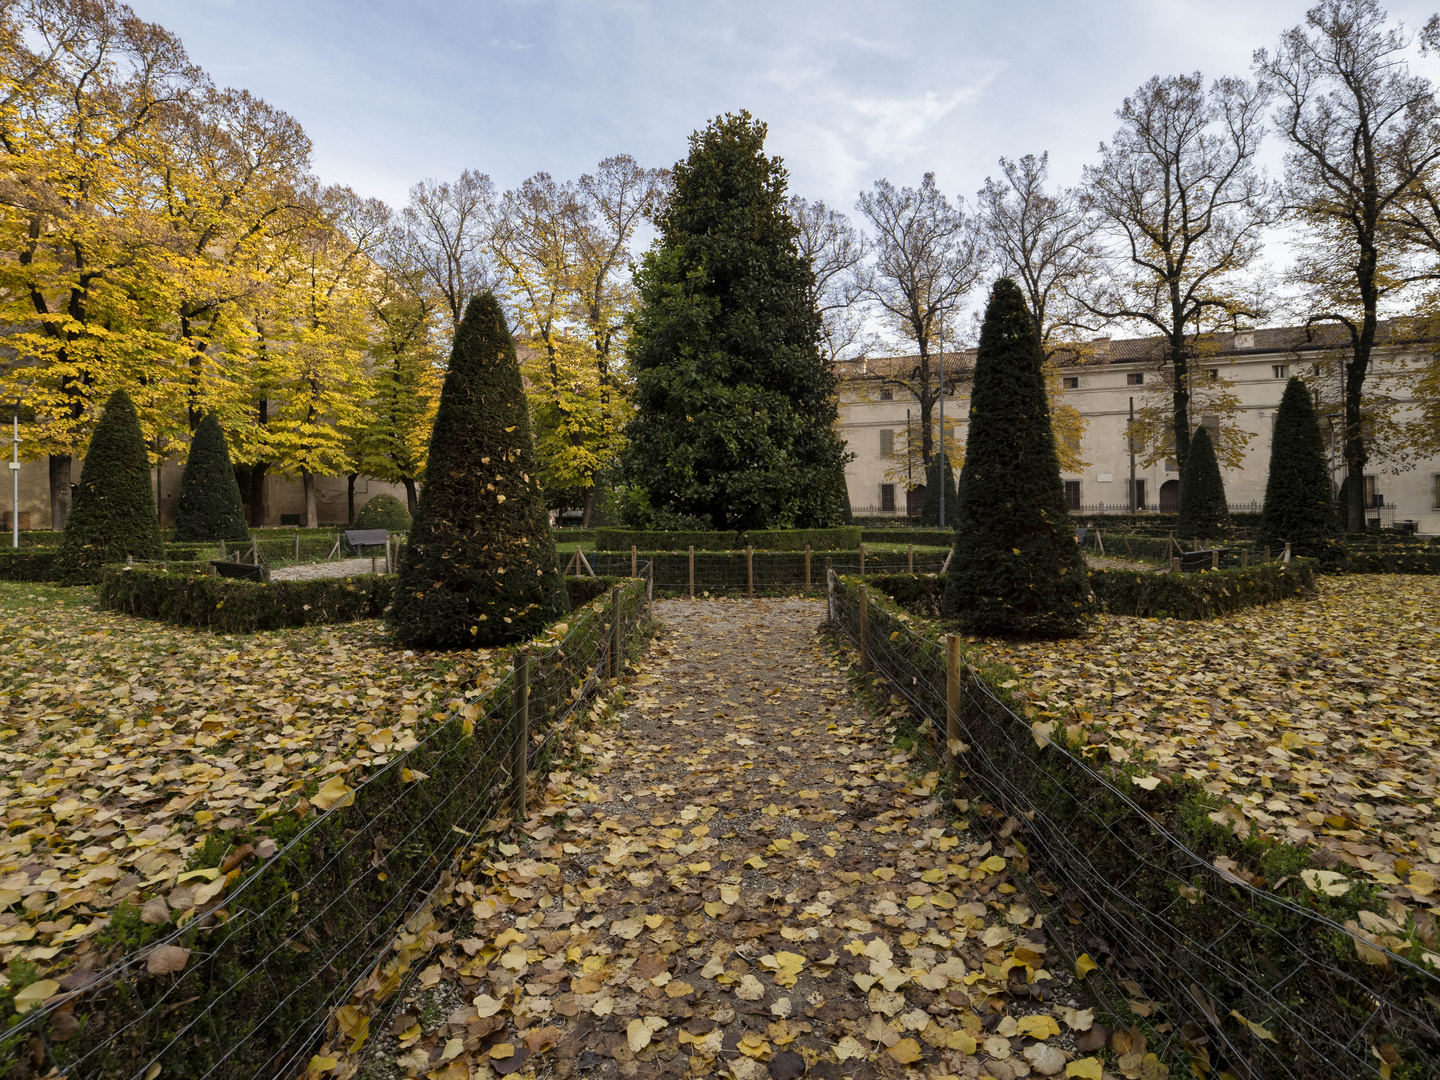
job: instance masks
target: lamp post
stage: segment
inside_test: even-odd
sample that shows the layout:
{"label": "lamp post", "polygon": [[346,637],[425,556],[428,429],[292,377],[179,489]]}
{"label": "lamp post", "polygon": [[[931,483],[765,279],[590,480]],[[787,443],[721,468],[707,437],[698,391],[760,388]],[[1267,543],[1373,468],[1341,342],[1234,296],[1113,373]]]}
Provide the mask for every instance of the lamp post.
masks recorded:
{"label": "lamp post", "polygon": [[20,548],[19,501],[19,491],[20,465],[18,457],[18,449],[20,441],[18,423],[20,400],[16,399],[14,403],[12,441],[12,461],[8,464],[12,475],[12,547],[16,549]]}
{"label": "lamp post", "polygon": [[939,343],[940,347],[939,362],[939,380],[940,384],[939,415],[940,460],[937,472],[939,491],[939,527],[943,529],[947,523],[945,500],[945,481],[947,477],[947,463],[945,449],[945,430],[944,415],[945,393],[945,362],[943,308],[940,312]]}
{"label": "lamp post", "polygon": [[1134,430],[1134,407],[1132,395],[1129,399],[1129,427],[1127,433],[1127,438],[1129,453],[1130,477],[1131,512],[1138,513],[1144,509],[1139,503],[1137,488],[1136,465]]}

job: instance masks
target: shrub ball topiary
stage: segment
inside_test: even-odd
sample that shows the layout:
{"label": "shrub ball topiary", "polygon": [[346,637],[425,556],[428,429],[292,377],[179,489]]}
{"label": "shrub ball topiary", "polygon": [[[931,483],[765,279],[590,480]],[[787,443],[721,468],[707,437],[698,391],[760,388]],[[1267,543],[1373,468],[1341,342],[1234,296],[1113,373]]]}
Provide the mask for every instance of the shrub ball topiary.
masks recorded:
{"label": "shrub ball topiary", "polygon": [[1289,541],[1293,555],[1315,556],[1328,565],[1339,557],[1333,490],[1321,429],[1309,390],[1299,378],[1290,378],[1276,414],[1263,511],[1256,538],[1258,544],[1278,547]]}
{"label": "shrub ball topiary", "polygon": [[136,409],[124,390],[116,390],[107,401],[86,451],[80,480],[55,565],[57,575],[62,579],[75,573],[126,560],[127,555],[141,561],[162,559],[163,549],[151,480],[151,469]]}
{"label": "shrub ball topiary", "polygon": [[217,542],[221,540],[243,543],[251,538],[244,516],[242,499],[231,462],[223,430],[216,416],[212,413],[202,418],[191,444],[190,453],[183,474],[180,498],[177,506],[174,537],[177,542]]}
{"label": "shrub ball topiary", "polygon": [[1202,426],[1196,430],[1181,478],[1180,504],[1176,532],[1179,539],[1222,538],[1230,532],[1231,526],[1222,478],[1208,429]]}
{"label": "shrub ball topiary", "polygon": [[1004,277],[993,288],[983,321],[976,361],[966,453],[959,486],[960,517],[941,610],[969,633],[1058,637],[1082,634],[1096,609],[1083,555],[1076,543],[1063,492],[1042,369],[1044,356],[1033,318],[1017,285]]}
{"label": "shrub ball topiary", "polygon": [[412,524],[412,517],[405,505],[397,497],[386,494],[379,494],[368,500],[357,514],[353,525],[354,529],[383,529],[393,534],[404,534],[410,531]]}
{"label": "shrub ball topiary", "polygon": [[471,298],[457,332],[431,436],[424,483],[402,561],[391,618],[402,641],[415,646],[442,648],[488,647],[525,640],[569,609],[543,495],[536,475],[528,409],[512,339],[497,299],[489,292]]}

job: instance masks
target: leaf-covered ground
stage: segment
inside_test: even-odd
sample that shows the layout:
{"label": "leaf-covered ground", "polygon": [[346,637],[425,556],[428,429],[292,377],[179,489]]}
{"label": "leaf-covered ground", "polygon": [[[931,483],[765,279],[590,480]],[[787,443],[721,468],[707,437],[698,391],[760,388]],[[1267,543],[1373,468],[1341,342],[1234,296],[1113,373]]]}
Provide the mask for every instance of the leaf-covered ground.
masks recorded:
{"label": "leaf-covered ground", "polygon": [[1312,848],[1319,863],[1380,884],[1382,896],[1415,912],[1440,910],[1440,754],[1440,577],[1357,575],[1321,578],[1318,595],[1206,622],[1104,617],[1091,637],[1066,643],[974,640],[971,647],[987,658],[1011,664],[1021,675],[1020,696],[1028,698],[1041,722],[1081,726],[1095,754],[1107,760],[1134,761],[1152,775],[1188,774],[1226,802],[1213,817],[1245,837],[1254,831]]}
{"label": "leaf-covered ground", "polygon": [[84,956],[120,901],[146,905],[146,920],[175,920],[222,894],[226,881],[202,847],[210,834],[253,827],[269,814],[307,800],[323,809],[390,756],[416,744],[436,714],[479,694],[501,674],[499,654],[432,654],[403,652],[376,621],[232,637],[179,628],[96,610],[87,590],[0,583],[0,800],[6,833],[0,837],[0,964],[36,963],[43,981]]}
{"label": "leaf-covered ground", "polygon": [[361,995],[337,1012],[329,1047],[312,1062],[312,1076],[423,1076],[444,1080],[499,1076],[810,1077],[1100,1075],[1100,1061],[1078,1047],[1102,1045],[1106,1033],[1069,995],[1069,976],[1047,972],[1046,934],[1008,881],[1016,850],[997,850],[945,815],[935,780],[891,744],[891,729],[853,698],[844,672],[815,636],[824,608],[812,601],[657,602],[666,631],[647,651],[633,696],[613,727],[590,735],[574,767],[555,774],[522,836],[443,889],[436,906],[411,921]]}

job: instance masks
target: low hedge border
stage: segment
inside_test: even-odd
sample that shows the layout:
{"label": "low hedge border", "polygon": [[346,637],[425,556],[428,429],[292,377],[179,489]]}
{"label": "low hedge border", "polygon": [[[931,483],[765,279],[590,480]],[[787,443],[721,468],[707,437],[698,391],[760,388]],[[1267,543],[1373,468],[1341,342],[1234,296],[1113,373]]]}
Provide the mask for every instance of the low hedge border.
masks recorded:
{"label": "low hedge border", "polygon": [[856,526],[822,529],[678,532],[643,531],[603,527],[593,531],[596,551],[629,551],[632,547],[649,552],[655,551],[686,552],[691,545],[699,552],[743,551],[749,546],[761,551],[802,552],[808,544],[814,550],[857,550],[862,540],[862,530]]}
{"label": "low hedge border", "polygon": [[[1164,1004],[1173,1048],[1187,1050],[1198,1075],[1242,1074],[1256,1080],[1302,1077],[1332,1080],[1384,1075],[1411,1080],[1440,1075],[1440,978],[1422,965],[1424,947],[1412,932],[1409,951],[1387,955],[1346,932],[1363,911],[1386,911],[1380,885],[1356,876],[1338,898],[1305,887],[1300,874],[1311,865],[1308,851],[1256,835],[1244,840],[1209,818],[1222,802],[1179,771],[1150,786],[1141,763],[1111,764],[1104,724],[1076,725],[1064,731],[1032,725],[1016,673],[1006,666],[963,666],[957,775],[972,792],[972,807],[1008,849],[1033,901],[1053,910],[1045,925],[1069,957],[1090,953],[1118,1003],[1144,996]],[[920,634],[876,582],[867,613],[872,669],[943,735],[947,710],[944,644]],[[845,634],[858,641],[857,580],[838,580],[833,613]],[[1382,1070],[1381,1045],[1395,1067]],[[1223,857],[1234,870],[1217,869]]]}
{"label": "low hedge border", "polygon": [[[70,1012],[76,1021],[65,1040],[40,1043],[57,1070],[79,1076],[140,1075],[153,1058],[166,1076],[229,1079],[271,1077],[286,1059],[307,1060],[309,1039],[377,957],[388,957],[387,976],[400,980],[415,954],[400,944],[424,933],[422,902],[451,872],[485,856],[491,837],[503,830],[509,742],[502,736],[513,712],[511,679],[436,721],[417,747],[382,764],[333,808],[316,816],[312,780],[292,807],[208,844],[196,868],[219,867],[228,854],[269,838],[280,850],[266,861],[242,862],[228,877],[232,887],[189,923],[150,925],[141,920],[139,907],[122,907],[97,940],[96,953],[109,961],[68,998],[17,1017],[11,1000],[23,981],[0,991],[0,1056],[14,1062],[22,1044],[43,1038],[56,1012]],[[602,686],[593,674],[615,613],[606,600],[570,617],[571,628],[560,645],[532,658],[531,733],[544,736],[527,763],[543,780],[571,728],[584,720]],[[620,598],[628,654],[646,632],[644,582],[631,581]],[[177,974],[148,975],[147,955],[164,943],[190,950],[189,961]]]}
{"label": "low hedge border", "polygon": [[[805,592],[805,552],[764,552],[758,550],[748,557],[752,569],[754,595],[793,595]],[[753,589],[747,573],[747,552],[709,552],[695,551],[695,593],[707,592],[713,595],[746,595]],[[655,593],[670,596],[689,595],[689,556],[687,552],[643,551],[636,554],[637,570],[651,564]],[[812,551],[810,558],[810,592],[815,593],[825,589],[827,560],[837,573],[860,573],[860,555],[858,549],[843,551]],[[632,556],[627,552],[596,552],[588,558],[593,569],[600,575],[629,576]],[[868,553],[865,559],[865,573],[904,572],[908,565],[906,552]],[[934,573],[944,564],[945,552],[915,553],[914,564],[917,573]]]}
{"label": "low hedge border", "polygon": [[[190,564],[165,568],[108,566],[100,579],[97,598],[101,608],[139,617],[228,634],[350,622],[380,616],[393,598],[396,575],[369,575],[312,580],[262,583],[208,576],[208,564]],[[628,581],[628,577],[610,576],[595,578],[565,578],[572,607],[580,607]]]}
{"label": "low hedge border", "polygon": [[[1186,620],[1202,620],[1253,607],[1275,603],[1313,592],[1317,568],[1313,560],[1295,559],[1289,565],[1276,562],[1226,570],[1184,574],[1121,570],[1091,570],[1091,584],[1103,609],[1110,614]],[[946,575],[879,574],[865,577],[865,583],[892,597],[905,611],[925,617],[939,617]]]}
{"label": "low hedge border", "polygon": [[862,531],[862,542],[892,546],[900,544],[912,544],[919,546],[951,547],[955,541],[955,534],[953,530],[943,529],[879,529],[867,528]]}

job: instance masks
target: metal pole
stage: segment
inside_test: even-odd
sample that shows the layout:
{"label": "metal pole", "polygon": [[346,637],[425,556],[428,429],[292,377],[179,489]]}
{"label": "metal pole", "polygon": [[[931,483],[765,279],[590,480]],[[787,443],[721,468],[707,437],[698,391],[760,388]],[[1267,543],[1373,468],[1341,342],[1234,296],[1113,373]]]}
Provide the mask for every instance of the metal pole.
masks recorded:
{"label": "metal pole", "polygon": [[940,315],[939,342],[940,346],[939,361],[940,396],[939,404],[940,454],[940,465],[938,470],[939,498],[939,527],[943,529],[947,523],[945,501],[945,481],[947,477],[946,467],[944,410],[945,394],[945,366],[943,308]]}
{"label": "metal pole", "polygon": [[19,506],[19,490],[20,466],[18,458],[18,448],[20,440],[18,432],[18,417],[19,403],[18,398],[15,404],[13,427],[12,460],[9,464],[12,475],[12,547],[16,549],[20,547]]}
{"label": "metal pole", "polygon": [[1133,395],[1129,400],[1129,428],[1127,432],[1130,456],[1130,479],[1131,513],[1139,513],[1143,508],[1139,504],[1136,480],[1135,444],[1133,427],[1134,421]]}

